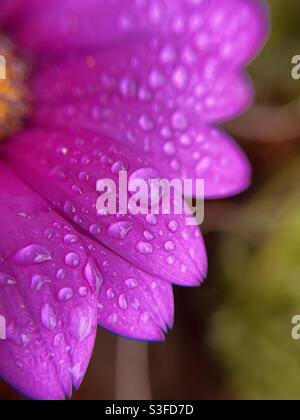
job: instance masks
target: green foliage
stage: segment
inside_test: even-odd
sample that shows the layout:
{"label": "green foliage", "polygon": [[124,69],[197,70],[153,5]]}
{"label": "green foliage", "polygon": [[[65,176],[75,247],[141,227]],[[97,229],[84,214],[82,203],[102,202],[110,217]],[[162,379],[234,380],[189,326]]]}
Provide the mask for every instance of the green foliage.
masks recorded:
{"label": "green foliage", "polygon": [[299,160],[259,194],[232,225],[235,234],[228,237],[221,244],[220,255],[222,270],[222,296],[220,306],[211,321],[208,342],[224,367],[233,390],[238,398],[253,399],[300,399],[300,342],[294,341],[291,336],[292,325],[291,320],[293,316],[300,313],[300,187]]}

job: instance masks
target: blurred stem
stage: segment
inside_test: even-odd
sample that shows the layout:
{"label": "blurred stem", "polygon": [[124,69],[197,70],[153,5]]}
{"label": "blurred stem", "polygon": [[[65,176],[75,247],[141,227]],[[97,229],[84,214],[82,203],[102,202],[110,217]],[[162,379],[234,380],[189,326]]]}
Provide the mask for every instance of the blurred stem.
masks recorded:
{"label": "blurred stem", "polygon": [[247,113],[237,120],[225,124],[225,127],[235,136],[244,139],[265,142],[278,142],[294,140],[298,139],[300,136],[300,99],[287,105],[278,107],[255,105]]}
{"label": "blurred stem", "polygon": [[148,343],[144,343],[126,340],[127,339],[118,338],[117,344],[116,367],[116,400],[152,400],[149,367],[149,347]]}

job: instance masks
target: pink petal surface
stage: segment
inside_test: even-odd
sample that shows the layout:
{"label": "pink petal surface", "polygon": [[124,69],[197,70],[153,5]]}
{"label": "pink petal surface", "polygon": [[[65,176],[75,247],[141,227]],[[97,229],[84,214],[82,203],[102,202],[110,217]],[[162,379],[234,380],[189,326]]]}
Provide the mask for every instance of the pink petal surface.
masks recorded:
{"label": "pink petal surface", "polygon": [[73,222],[90,234],[98,241],[137,267],[156,277],[172,283],[184,285],[199,285],[206,275],[207,269],[207,260],[204,243],[198,226],[186,226],[186,215],[164,215],[152,216],[128,214],[121,218],[117,215],[102,215],[97,212],[96,205],[99,194],[96,190],[96,184],[99,179],[112,179],[119,187],[119,172],[122,168],[128,170],[128,178],[137,176],[146,180],[159,177],[159,172],[135,152],[110,140],[86,130],[63,130],[53,133],[40,130],[33,130],[22,134],[7,145],[7,157],[15,170],[21,177]]}
{"label": "pink petal surface", "polygon": [[105,248],[97,242],[91,239],[85,238],[86,249],[89,254],[89,262],[85,270],[85,274],[89,277],[92,273],[96,271],[94,267],[98,267],[98,271],[101,275],[103,282],[99,295],[98,302],[98,321],[100,326],[112,332],[127,338],[151,341],[160,341],[164,339],[164,333],[173,326],[174,318],[174,303],[172,286],[168,283],[152,277],[130,264],[125,260]]}
{"label": "pink petal surface", "polygon": [[87,261],[87,256],[76,232],[56,213],[52,211],[46,203],[15,177],[11,170],[1,164],[0,169],[0,195],[1,221],[0,236],[0,314],[6,318],[6,340],[0,342],[0,375],[26,395],[36,399],[60,399],[71,395],[73,386],[78,388],[81,383],[90,359],[96,334],[97,314],[97,298],[82,274]]}

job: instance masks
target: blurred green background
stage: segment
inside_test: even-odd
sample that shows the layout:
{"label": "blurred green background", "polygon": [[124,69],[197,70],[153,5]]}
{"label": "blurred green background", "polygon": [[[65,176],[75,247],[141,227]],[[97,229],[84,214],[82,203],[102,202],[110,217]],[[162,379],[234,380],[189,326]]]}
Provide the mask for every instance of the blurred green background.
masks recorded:
{"label": "blurred green background", "polygon": [[[254,177],[251,189],[237,198],[206,203],[206,221],[203,227],[208,248],[210,267],[208,279],[201,289],[176,289],[176,325],[164,344],[150,344],[149,349],[150,379],[147,375],[147,347],[143,344],[127,342],[100,330],[91,366],[81,390],[75,395],[75,399],[111,399],[128,396],[134,398],[145,397],[150,382],[154,399],[300,399],[300,341],[294,341],[291,336],[293,315],[300,314],[300,82],[291,78],[291,58],[300,53],[300,2],[295,0],[269,0],[272,13],[272,34],[264,51],[250,68],[257,90],[257,103],[246,115],[226,126],[248,154],[254,169]],[[7,399],[22,398],[4,384],[0,382],[0,394]]]}

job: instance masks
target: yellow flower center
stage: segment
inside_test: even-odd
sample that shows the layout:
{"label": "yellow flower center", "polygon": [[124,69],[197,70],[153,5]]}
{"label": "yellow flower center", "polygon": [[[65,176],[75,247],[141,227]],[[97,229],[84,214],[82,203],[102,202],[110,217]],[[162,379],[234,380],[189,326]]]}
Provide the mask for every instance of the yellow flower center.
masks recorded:
{"label": "yellow flower center", "polygon": [[27,70],[25,64],[19,58],[13,44],[0,34],[0,141],[3,140],[14,133],[21,128],[23,119],[29,114],[29,107],[28,100],[29,96],[26,87]]}

